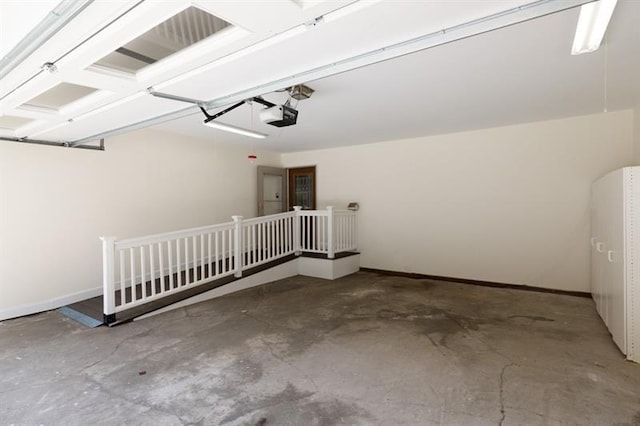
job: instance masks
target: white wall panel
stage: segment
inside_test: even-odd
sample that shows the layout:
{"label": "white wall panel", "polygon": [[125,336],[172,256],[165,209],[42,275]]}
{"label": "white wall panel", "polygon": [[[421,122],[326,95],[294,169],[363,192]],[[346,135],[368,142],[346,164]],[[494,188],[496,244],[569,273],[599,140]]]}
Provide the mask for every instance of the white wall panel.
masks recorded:
{"label": "white wall panel", "polygon": [[[145,130],[107,139],[105,152],[0,142],[0,316],[19,306],[25,315],[30,306],[40,306],[53,299],[86,292],[102,286],[101,243],[98,236],[109,235],[125,238],[230,221],[232,215],[242,215],[247,218],[256,216],[256,168],[247,161],[248,148],[172,134]],[[279,156],[259,151],[257,155],[260,164],[273,165],[278,163]]]}
{"label": "white wall panel", "polygon": [[317,165],[318,207],[332,205],[342,209],[350,200],[359,202],[360,249],[363,267],[581,291],[590,290],[590,185],[597,177],[632,162],[632,110],[438,136],[387,142],[351,147],[283,154],[283,166]]}

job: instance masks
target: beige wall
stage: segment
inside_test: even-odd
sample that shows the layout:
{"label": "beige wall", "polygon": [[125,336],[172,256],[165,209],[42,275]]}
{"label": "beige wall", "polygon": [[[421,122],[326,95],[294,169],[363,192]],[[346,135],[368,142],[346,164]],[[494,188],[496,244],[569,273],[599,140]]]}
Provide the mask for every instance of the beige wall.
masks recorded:
{"label": "beige wall", "polygon": [[633,111],[618,112],[439,136],[334,149],[286,154],[282,156],[284,166],[317,165],[318,199],[320,206],[332,205],[343,207],[350,201],[360,202],[360,247],[363,267],[581,291],[589,291],[590,231],[589,204],[591,182],[609,171],[631,164],[633,155]]}
{"label": "beige wall", "polygon": [[[101,286],[101,248],[98,236],[113,235],[123,238],[229,221],[234,213],[253,218],[256,213],[256,169],[247,162],[248,149],[218,144],[214,142],[147,130],[107,139],[104,152],[0,142],[0,318],[51,308],[72,299],[91,294]],[[260,163],[272,165],[279,163],[279,155],[258,153]]]}
{"label": "beige wall", "polygon": [[[360,201],[362,263],[364,267],[576,290],[589,290],[589,185],[597,176],[632,163],[640,129],[637,110],[620,112],[456,134],[335,149],[279,155],[259,152],[259,164],[293,166],[318,165],[318,204],[344,207],[348,201]],[[247,149],[176,135],[145,130],[107,140],[107,151],[100,152],[0,142],[0,319],[45,310],[100,293],[101,279],[100,235],[114,235],[121,238],[228,221],[233,213],[251,217],[256,214],[256,169],[246,161]]]}

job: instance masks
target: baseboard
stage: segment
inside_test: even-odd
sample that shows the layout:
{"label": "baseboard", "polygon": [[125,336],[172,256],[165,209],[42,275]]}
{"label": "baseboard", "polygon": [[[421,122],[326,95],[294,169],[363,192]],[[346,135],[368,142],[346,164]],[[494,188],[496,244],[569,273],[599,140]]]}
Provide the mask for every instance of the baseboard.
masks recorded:
{"label": "baseboard", "polygon": [[45,301],[29,305],[23,305],[15,307],[3,309],[0,309],[0,321],[50,310],[55,309],[77,302],[98,296],[100,296],[103,292],[102,286],[70,294]]}
{"label": "baseboard", "polygon": [[587,292],[553,289],[526,285],[502,283],[460,278],[440,276],[384,270],[361,267],[361,271],[376,273],[384,275],[405,277],[415,279],[424,279],[454,282],[464,284],[500,288],[537,292],[557,294],[570,296],[591,298],[591,293]]}

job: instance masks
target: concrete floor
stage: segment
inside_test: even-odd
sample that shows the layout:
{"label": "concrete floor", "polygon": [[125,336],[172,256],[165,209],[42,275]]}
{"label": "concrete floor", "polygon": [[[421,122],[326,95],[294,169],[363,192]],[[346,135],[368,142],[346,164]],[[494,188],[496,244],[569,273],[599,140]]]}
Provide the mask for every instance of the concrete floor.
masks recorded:
{"label": "concrete floor", "polygon": [[330,425],[334,424],[375,425],[589,425],[640,425],[640,365],[626,362],[597,316],[591,299],[385,276],[363,272],[335,281],[296,277],[111,329],[88,329],[54,311],[0,323],[0,424],[95,425]]}

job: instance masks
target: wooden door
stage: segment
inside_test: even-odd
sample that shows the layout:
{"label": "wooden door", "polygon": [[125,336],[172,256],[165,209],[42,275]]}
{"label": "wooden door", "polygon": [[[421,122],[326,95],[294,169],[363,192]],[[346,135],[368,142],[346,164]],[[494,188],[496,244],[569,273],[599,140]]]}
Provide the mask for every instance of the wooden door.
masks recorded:
{"label": "wooden door", "polygon": [[308,167],[292,168],[288,170],[289,179],[288,177],[289,189],[288,206],[290,211],[295,206],[302,206],[304,210],[316,210],[316,173],[315,166]]}

